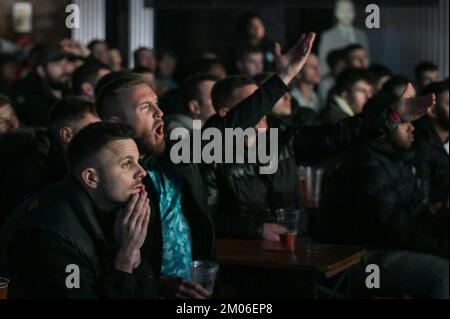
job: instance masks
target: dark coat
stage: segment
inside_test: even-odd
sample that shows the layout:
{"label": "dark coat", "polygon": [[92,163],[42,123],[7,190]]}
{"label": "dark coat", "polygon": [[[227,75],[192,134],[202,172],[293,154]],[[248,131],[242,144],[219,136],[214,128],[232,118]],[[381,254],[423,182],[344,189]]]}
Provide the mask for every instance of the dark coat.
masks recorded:
{"label": "dark coat", "polygon": [[[1,235],[2,264],[8,266],[10,282],[9,297],[14,298],[73,298],[80,299],[103,298],[158,298],[158,288],[156,278],[153,274],[151,268],[143,259],[140,266],[131,274],[114,269],[115,244],[112,235],[112,224],[105,221],[109,218],[98,210],[89,196],[74,178],[68,178],[63,183],[55,185],[32,198],[13,213],[4,226]],[[69,275],[66,268],[69,264],[79,266],[80,282],[80,289],[68,289],[65,281]]]}

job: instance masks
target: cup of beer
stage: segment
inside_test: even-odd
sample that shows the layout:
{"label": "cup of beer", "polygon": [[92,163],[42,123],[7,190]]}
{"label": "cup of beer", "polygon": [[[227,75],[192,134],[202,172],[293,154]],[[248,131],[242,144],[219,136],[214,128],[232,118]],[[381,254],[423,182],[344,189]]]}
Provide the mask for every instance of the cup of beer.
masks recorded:
{"label": "cup of beer", "polygon": [[288,248],[294,248],[297,242],[300,211],[299,209],[291,208],[283,208],[275,211],[277,218],[277,223],[285,229],[284,233],[280,235],[280,241],[282,246]]}
{"label": "cup of beer", "polygon": [[5,278],[0,278],[0,300],[5,299],[7,299],[8,288],[9,280]]}

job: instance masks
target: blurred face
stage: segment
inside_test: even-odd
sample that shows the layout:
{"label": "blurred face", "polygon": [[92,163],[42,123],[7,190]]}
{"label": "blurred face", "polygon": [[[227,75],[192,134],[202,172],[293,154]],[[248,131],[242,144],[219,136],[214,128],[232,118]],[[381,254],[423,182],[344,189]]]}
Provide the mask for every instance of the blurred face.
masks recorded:
{"label": "blurred face", "polygon": [[303,82],[310,84],[316,85],[320,83],[321,79],[320,69],[319,64],[319,60],[317,56],[313,54],[311,54],[308,59],[301,72],[300,77]]}
{"label": "blurred face", "polygon": [[148,68],[154,71],[156,68],[157,62],[153,51],[151,50],[143,50],[141,51],[140,51],[137,57],[136,66],[140,66]]}
{"label": "blurred face", "polygon": [[260,18],[254,17],[249,21],[247,30],[249,38],[251,39],[258,40],[262,40],[265,36],[265,27]]}
{"label": "blurred face", "polygon": [[437,82],[441,79],[440,78],[439,71],[435,70],[436,71],[429,70],[431,71],[427,71],[422,74],[419,80],[419,84],[421,87],[425,87],[432,83]]}
{"label": "blurred face", "polygon": [[227,77],[227,73],[225,67],[221,64],[215,64],[211,67],[210,74],[211,74],[220,80],[222,80],[226,78]]}
{"label": "blurred face", "polygon": [[164,130],[163,113],[158,106],[158,99],[156,93],[146,84],[141,84],[128,89],[122,90],[119,95],[118,102],[121,106],[123,111],[123,117],[119,120],[133,127],[136,139],[141,147],[147,152],[153,152],[160,155],[165,149]]}
{"label": "blurred face", "polygon": [[3,78],[11,82],[16,80],[17,68],[17,66],[13,63],[6,63],[2,65],[0,69],[0,76],[1,74]]}
{"label": "blurred face", "polygon": [[172,56],[167,54],[163,56],[159,62],[159,70],[162,75],[169,78],[174,74],[176,67],[177,63],[176,59]]}
{"label": "blurred face", "polygon": [[357,81],[354,85],[351,92],[345,94],[344,98],[352,109],[355,114],[359,114],[362,113],[364,106],[367,102],[373,95],[373,88],[368,82],[364,81]]}
{"label": "blurred face", "polygon": [[95,168],[98,175],[98,183],[96,191],[104,201],[113,207],[119,206],[127,202],[133,194],[139,193],[142,187],[142,180],[146,174],[145,170],[138,164],[139,154],[136,143],[131,139],[111,141],[106,147],[99,152],[96,161]]}
{"label": "blurred face", "polygon": [[147,82],[150,86],[152,89],[152,90],[156,91],[156,83],[155,74],[152,72],[145,72],[147,73],[142,73],[142,75]]}
{"label": "blurred face", "polygon": [[0,106],[0,136],[7,133],[12,131],[20,126],[18,119],[13,109],[10,104],[5,104],[7,105]]}
{"label": "blurred face", "polygon": [[281,116],[279,117],[289,116],[292,112],[292,108],[291,95],[287,92],[276,104],[273,109],[272,112],[275,116]]}
{"label": "blurred face", "polygon": [[111,49],[113,50],[109,50],[109,61],[108,65],[115,71],[120,71],[122,66],[122,56],[119,50],[115,49]]}
{"label": "blurred face", "polygon": [[260,74],[264,72],[264,59],[263,55],[260,51],[259,53],[255,53],[247,54],[239,64],[238,66],[241,72],[246,75],[250,77],[253,77]]}
{"label": "blurred face", "polygon": [[407,123],[403,123],[398,126],[395,132],[388,135],[388,141],[389,141],[395,146],[401,149],[405,150],[410,149],[413,144],[414,140],[414,136],[413,134],[414,130],[414,126],[409,122]]}
{"label": "blurred face", "polygon": [[204,122],[210,117],[215,114],[215,111],[212,102],[211,95],[212,89],[216,82],[212,81],[203,81],[205,82],[200,83],[199,87],[200,95],[201,96],[200,101],[198,101],[200,107],[200,111],[199,118]]}
{"label": "blurred face", "polygon": [[109,51],[108,46],[104,43],[98,43],[93,47],[92,52],[91,52],[94,57],[101,62],[106,65],[108,65],[109,61]]}
{"label": "blurred face", "polygon": [[366,69],[369,67],[370,63],[368,55],[365,49],[357,49],[352,51],[351,51],[348,58],[348,63],[350,67],[355,68]]}
{"label": "blurred face", "polygon": [[444,91],[446,92],[443,92],[437,96],[437,102],[435,108],[436,115],[438,122],[441,126],[443,128],[447,130],[448,132],[449,128],[449,91]]}
{"label": "blurred face", "polygon": [[70,71],[70,67],[68,67],[68,62],[67,58],[62,60],[48,63],[45,68],[45,78],[47,82],[52,89],[58,90],[62,90],[68,87],[69,85],[71,75]]}
{"label": "blurred face", "polygon": [[352,25],[355,17],[355,10],[354,6],[352,2],[347,0],[342,0],[337,2],[335,10],[335,15],[339,23],[348,26]]}

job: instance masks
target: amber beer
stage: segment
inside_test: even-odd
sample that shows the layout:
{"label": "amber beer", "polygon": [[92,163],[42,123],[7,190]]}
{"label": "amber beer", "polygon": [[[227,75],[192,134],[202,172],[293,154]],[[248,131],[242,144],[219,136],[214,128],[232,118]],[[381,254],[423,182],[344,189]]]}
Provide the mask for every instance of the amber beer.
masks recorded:
{"label": "amber beer", "polygon": [[280,241],[282,246],[287,248],[291,248],[295,247],[297,240],[297,233],[285,233],[280,235]]}
{"label": "amber beer", "polygon": [[9,280],[5,278],[0,278],[0,300],[7,299],[8,286]]}
{"label": "amber beer", "polygon": [[288,248],[293,248],[297,240],[298,230],[299,217],[300,211],[295,208],[283,208],[276,210],[277,219],[277,223],[285,229],[284,233],[280,234],[280,241],[282,246]]}

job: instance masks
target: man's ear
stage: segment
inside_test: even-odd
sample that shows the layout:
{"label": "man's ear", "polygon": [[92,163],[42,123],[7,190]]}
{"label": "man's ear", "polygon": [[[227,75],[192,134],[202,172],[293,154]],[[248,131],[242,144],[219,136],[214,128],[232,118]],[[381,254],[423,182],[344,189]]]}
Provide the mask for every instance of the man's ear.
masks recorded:
{"label": "man's ear", "polygon": [[92,189],[97,189],[99,186],[99,180],[98,175],[95,169],[93,168],[87,168],[81,172],[81,178],[82,182]]}
{"label": "man's ear", "polygon": [[94,95],[94,89],[91,84],[87,82],[83,82],[81,85],[81,90],[83,94],[89,97],[95,96]]}
{"label": "man's ear", "polygon": [[224,107],[225,108],[221,108],[218,112],[219,116],[221,117],[225,117],[230,110],[229,109]]}
{"label": "man's ear", "polygon": [[188,108],[190,112],[192,117],[194,118],[198,118],[201,112],[200,110],[200,106],[197,101],[193,100],[188,103]]}
{"label": "man's ear", "polygon": [[45,77],[45,71],[44,66],[41,65],[37,67],[36,70],[37,74],[41,77]]}
{"label": "man's ear", "polygon": [[68,144],[69,144],[73,137],[73,132],[71,128],[69,127],[64,127],[60,128],[58,133],[59,135],[59,137],[63,143]]}

